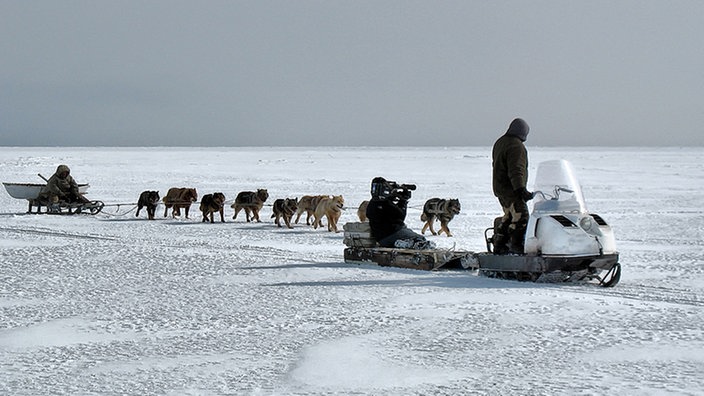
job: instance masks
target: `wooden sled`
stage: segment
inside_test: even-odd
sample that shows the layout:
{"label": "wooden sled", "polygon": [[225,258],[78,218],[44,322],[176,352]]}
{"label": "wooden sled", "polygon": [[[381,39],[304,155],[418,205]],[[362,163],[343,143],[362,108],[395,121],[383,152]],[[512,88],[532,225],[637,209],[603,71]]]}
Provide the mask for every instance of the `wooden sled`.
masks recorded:
{"label": "wooden sled", "polygon": [[414,250],[410,249],[387,248],[379,247],[371,235],[368,223],[348,222],[343,226],[344,232],[344,242],[347,247],[344,251],[344,259],[345,263],[364,264],[374,263],[380,266],[385,266],[423,270],[453,269],[473,269],[479,265],[473,252],[443,249]]}
{"label": "wooden sled", "polygon": [[[27,183],[2,183],[10,196],[17,199],[24,199],[28,201],[28,208],[27,213],[69,214],[86,213],[95,214],[99,213],[105,205],[102,201],[77,202],[67,202],[61,201],[57,203],[53,204],[39,199],[41,191],[45,186],[45,184]],[[78,184],[79,194],[85,194],[89,186],[88,184]],[[41,211],[44,206],[45,212]]]}

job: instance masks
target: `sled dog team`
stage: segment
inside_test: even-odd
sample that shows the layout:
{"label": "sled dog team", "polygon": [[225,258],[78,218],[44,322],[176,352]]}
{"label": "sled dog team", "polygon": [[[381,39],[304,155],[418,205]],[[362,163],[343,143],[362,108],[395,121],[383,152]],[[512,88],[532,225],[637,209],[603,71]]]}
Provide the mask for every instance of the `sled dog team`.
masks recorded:
{"label": "sled dog team", "polygon": [[[298,224],[302,215],[306,212],[306,225],[311,225],[316,229],[323,226],[322,220],[326,217],[328,232],[339,232],[338,224],[345,202],[342,195],[305,195],[300,198],[280,198],[273,201],[271,218],[278,227],[283,227],[282,222],[289,228],[293,228],[292,222]],[[172,218],[180,217],[182,208],[187,219],[191,205],[199,199],[195,188],[170,188],[162,200],[158,191],[145,191],[140,194],[137,205],[136,217],[144,207],[149,219],[154,220],[156,208],[161,200],[165,207],[164,217],[168,217],[168,210],[172,209]],[[425,222],[421,232],[428,230],[435,236],[444,232],[448,237],[453,236],[447,225],[462,210],[458,199],[431,198],[425,202],[420,219]],[[244,210],[247,222],[261,222],[259,214],[269,196],[267,189],[259,189],[255,191],[243,191],[238,193],[233,204],[229,205],[235,210],[232,219],[236,219],[240,211]],[[221,191],[202,196],[199,208],[203,216],[202,221],[213,223],[218,213],[221,222],[225,222],[224,216],[225,196]],[[363,201],[357,211],[360,222],[367,222],[366,213],[367,201]],[[436,232],[433,225],[436,219],[440,222],[440,230]]]}

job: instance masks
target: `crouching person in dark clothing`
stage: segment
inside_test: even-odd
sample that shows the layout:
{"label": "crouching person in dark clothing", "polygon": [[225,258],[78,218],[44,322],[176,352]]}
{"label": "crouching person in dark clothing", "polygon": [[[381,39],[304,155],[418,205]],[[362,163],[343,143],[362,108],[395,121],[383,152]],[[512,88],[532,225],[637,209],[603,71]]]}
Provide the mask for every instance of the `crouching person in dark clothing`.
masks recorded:
{"label": "crouching person in dark clothing", "polygon": [[411,190],[415,190],[415,185],[399,185],[393,181],[388,181],[381,177],[377,177],[372,180],[371,189],[371,197],[365,214],[369,220],[372,235],[381,247],[416,249],[431,249],[435,247],[434,243],[426,240],[425,237],[409,229],[404,223],[408,201],[411,196]]}
{"label": "crouching person in dark clothing", "polygon": [[66,165],[58,165],[56,172],[49,178],[46,185],[42,189],[39,195],[39,199],[50,204],[56,204],[61,201],[68,203],[87,203],[90,201],[80,194],[78,185],[70,174],[70,168]]}

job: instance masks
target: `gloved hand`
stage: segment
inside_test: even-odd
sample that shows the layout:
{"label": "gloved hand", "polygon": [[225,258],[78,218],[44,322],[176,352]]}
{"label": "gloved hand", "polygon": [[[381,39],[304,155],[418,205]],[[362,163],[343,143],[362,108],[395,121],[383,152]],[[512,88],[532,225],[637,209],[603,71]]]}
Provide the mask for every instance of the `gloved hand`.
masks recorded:
{"label": "gloved hand", "polygon": [[533,192],[529,192],[525,187],[522,187],[514,191],[523,201],[528,201],[534,198],[534,194]]}
{"label": "gloved hand", "polygon": [[410,200],[412,194],[410,190],[403,190],[399,195],[400,199],[407,201]]}

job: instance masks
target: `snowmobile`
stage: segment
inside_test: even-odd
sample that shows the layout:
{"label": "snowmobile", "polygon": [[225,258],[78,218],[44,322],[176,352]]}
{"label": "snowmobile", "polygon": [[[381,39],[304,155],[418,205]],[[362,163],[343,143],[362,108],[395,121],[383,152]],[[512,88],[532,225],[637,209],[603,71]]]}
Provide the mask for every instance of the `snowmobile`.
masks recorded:
{"label": "snowmobile", "polygon": [[539,281],[569,281],[596,280],[600,285],[608,287],[616,285],[620,281],[621,268],[613,231],[609,225],[602,217],[587,210],[583,195],[572,166],[567,160],[553,160],[540,163],[536,175],[533,208],[528,222],[524,245],[524,254],[494,254],[493,235],[494,228],[485,229],[487,252],[477,254],[479,272],[484,276]]}
{"label": "snowmobile", "polygon": [[344,252],[344,261],[350,263],[375,263],[381,266],[390,266],[428,270],[452,268],[477,270],[482,276],[540,282],[595,281],[600,285],[607,287],[616,285],[620,281],[621,268],[613,231],[601,216],[588,212],[580,187],[571,164],[565,160],[553,160],[539,164],[536,178],[532,212],[528,223],[523,254],[495,254],[493,250],[493,227],[484,230],[487,252],[477,252],[449,249],[436,249],[422,250],[383,248],[377,246],[367,223],[347,223],[344,227],[345,233],[344,242],[347,246]]}

